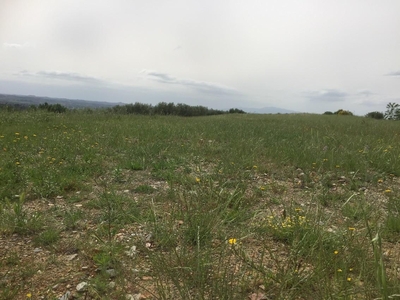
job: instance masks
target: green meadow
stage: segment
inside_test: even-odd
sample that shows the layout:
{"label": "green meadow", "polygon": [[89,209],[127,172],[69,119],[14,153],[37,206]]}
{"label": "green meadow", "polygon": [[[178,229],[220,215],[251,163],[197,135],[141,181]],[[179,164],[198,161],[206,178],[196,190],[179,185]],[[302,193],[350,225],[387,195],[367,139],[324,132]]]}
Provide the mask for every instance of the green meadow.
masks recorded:
{"label": "green meadow", "polygon": [[[0,112],[0,299],[58,299],[68,291],[77,299],[394,299],[400,297],[400,215],[400,122],[351,116],[302,114],[280,115],[229,114],[203,117],[147,116],[117,114],[100,111],[69,111],[61,115],[44,111]],[[76,286],[84,281],[88,284],[81,292],[76,291]]]}

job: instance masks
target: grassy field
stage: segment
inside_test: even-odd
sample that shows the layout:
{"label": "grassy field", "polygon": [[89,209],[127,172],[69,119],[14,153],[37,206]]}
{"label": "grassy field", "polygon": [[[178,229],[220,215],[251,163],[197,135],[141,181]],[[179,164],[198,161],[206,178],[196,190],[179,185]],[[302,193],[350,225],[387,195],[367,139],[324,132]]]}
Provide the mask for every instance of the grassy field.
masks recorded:
{"label": "grassy field", "polygon": [[[70,112],[62,114],[34,112],[0,112],[0,299],[58,299],[69,290],[76,299],[390,299],[400,298],[400,247],[398,241],[400,230],[400,122],[378,120],[348,116],[294,115],[225,115],[195,118],[119,115],[102,112]],[[83,282],[88,283],[81,293],[76,291],[76,285]]]}

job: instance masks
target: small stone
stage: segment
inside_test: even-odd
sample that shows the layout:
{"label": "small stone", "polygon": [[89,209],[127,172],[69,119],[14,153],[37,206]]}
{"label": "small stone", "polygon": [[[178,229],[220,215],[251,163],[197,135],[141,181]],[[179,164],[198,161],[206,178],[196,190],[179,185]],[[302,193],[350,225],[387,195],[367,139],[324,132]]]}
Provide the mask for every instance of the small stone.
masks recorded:
{"label": "small stone", "polygon": [[113,281],[112,281],[110,282],[109,282],[107,286],[108,286],[109,289],[114,289],[116,285],[117,284]]}
{"label": "small stone", "polygon": [[36,248],[32,251],[35,253],[43,252],[42,251],[42,249],[40,248]]}
{"label": "small stone", "polygon": [[70,297],[71,294],[68,290],[64,295],[59,298],[59,300],[68,300]]}
{"label": "small stone", "polygon": [[58,284],[54,285],[52,287],[53,291],[55,288],[56,290],[59,285],[60,284]]}
{"label": "small stone", "polygon": [[131,191],[129,190],[124,190],[124,193],[129,193]]}
{"label": "small stone", "polygon": [[131,294],[127,294],[126,297],[127,300],[140,300],[141,298],[141,294],[139,293],[137,294],[133,294],[133,295]]}
{"label": "small stone", "polygon": [[107,272],[106,273],[112,278],[116,276],[116,272],[115,269],[109,269],[105,271]]}
{"label": "small stone", "polygon": [[74,259],[79,255],[77,254],[70,254],[72,255],[67,255],[66,258],[68,261],[72,261]]}
{"label": "small stone", "polygon": [[83,282],[79,283],[76,287],[77,292],[83,292],[87,290],[88,284],[87,282]]}
{"label": "small stone", "polygon": [[130,257],[133,257],[136,253],[136,246],[134,245],[127,251],[124,252]]}
{"label": "small stone", "polygon": [[82,266],[81,268],[82,270],[86,270],[90,268],[87,266]]}
{"label": "small stone", "polygon": [[144,276],[143,275],[142,280],[147,281],[152,280],[152,277],[150,276]]}

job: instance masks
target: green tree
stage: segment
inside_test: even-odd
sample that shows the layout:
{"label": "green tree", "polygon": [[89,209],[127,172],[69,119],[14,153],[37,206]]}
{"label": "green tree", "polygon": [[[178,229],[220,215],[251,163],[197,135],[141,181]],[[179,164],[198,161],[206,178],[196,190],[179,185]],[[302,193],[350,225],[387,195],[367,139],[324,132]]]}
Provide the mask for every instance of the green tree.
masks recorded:
{"label": "green tree", "polygon": [[390,102],[391,103],[388,103],[386,107],[386,111],[384,115],[385,119],[390,120],[399,120],[400,118],[400,106],[399,104]]}
{"label": "green tree", "polygon": [[384,119],[384,114],[382,112],[374,111],[375,112],[370,112],[365,115],[365,117],[377,119]]}

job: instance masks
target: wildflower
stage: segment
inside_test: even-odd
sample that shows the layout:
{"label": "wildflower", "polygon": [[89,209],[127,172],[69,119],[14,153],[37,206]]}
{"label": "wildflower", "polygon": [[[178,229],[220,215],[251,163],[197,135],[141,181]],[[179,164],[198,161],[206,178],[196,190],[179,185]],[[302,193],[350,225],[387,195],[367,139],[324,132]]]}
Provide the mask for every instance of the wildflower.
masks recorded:
{"label": "wildflower", "polygon": [[323,162],[327,162],[328,160],[329,159],[325,158],[324,157]]}
{"label": "wildflower", "polygon": [[19,163],[18,161],[14,164],[19,165],[20,165],[20,161]]}
{"label": "wildflower", "polygon": [[349,227],[348,230],[351,231],[355,231],[355,228],[351,227]]}
{"label": "wildflower", "polygon": [[353,268],[349,268],[349,271],[352,272],[353,270]]}
{"label": "wildflower", "polygon": [[16,132],[15,135],[18,136],[21,134],[18,132]]}
{"label": "wildflower", "polygon": [[302,211],[302,209],[300,208],[295,208],[295,211],[298,212]]}
{"label": "wildflower", "polygon": [[262,186],[261,185],[260,190],[264,191],[262,190],[265,190],[265,188],[266,187]]}
{"label": "wildflower", "polygon": [[386,189],[385,192],[386,193],[391,193],[391,190],[390,189]]}
{"label": "wildflower", "polygon": [[337,250],[335,250],[334,253],[336,255],[340,252]]}
{"label": "wildflower", "polygon": [[198,184],[201,180],[200,179],[200,178],[196,177],[196,179],[195,179]]}
{"label": "wildflower", "polygon": [[340,165],[336,165],[336,168],[340,168]]}
{"label": "wildflower", "polygon": [[34,134],[33,133],[33,137],[36,137],[38,135]]}
{"label": "wildflower", "polygon": [[4,138],[4,135],[1,135],[0,138]]}
{"label": "wildflower", "polygon": [[237,240],[234,238],[230,238],[228,241],[229,244],[233,245],[237,243]]}
{"label": "wildflower", "polygon": [[337,271],[338,272],[342,272],[342,269],[339,268]]}
{"label": "wildflower", "polygon": [[29,136],[24,136],[24,140],[25,138],[27,141],[28,137]]}
{"label": "wildflower", "polygon": [[31,298],[32,296],[32,294],[31,293],[27,293],[26,296],[27,298]]}
{"label": "wildflower", "polygon": [[258,168],[257,165],[254,165],[253,168],[256,169]]}
{"label": "wildflower", "polygon": [[350,277],[348,277],[347,280],[349,282],[353,279]]}
{"label": "wildflower", "polygon": [[383,179],[379,179],[378,182],[379,183],[383,183]]}

